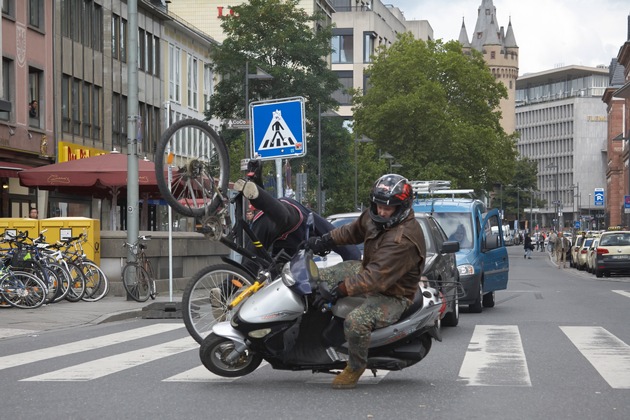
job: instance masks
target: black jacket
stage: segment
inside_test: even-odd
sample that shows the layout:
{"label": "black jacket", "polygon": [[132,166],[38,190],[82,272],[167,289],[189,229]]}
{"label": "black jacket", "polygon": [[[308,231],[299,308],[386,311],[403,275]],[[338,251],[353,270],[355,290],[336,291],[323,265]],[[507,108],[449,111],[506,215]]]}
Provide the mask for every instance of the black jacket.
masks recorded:
{"label": "black jacket", "polygon": [[[260,211],[255,217],[251,226],[254,233],[265,249],[273,256],[283,249],[291,256],[297,252],[300,244],[306,240],[307,229],[306,222],[308,215],[311,211],[295,200],[285,197],[277,199],[258,185],[259,197],[250,200],[251,204]],[[339,254],[343,260],[361,260],[361,254],[358,248],[354,245],[336,247],[332,249]],[[314,213],[314,231],[310,235],[320,236],[334,229],[333,225],[318,214]],[[252,243],[247,243],[247,249],[253,251],[257,250]],[[249,268],[253,268],[250,264],[246,264]]]}

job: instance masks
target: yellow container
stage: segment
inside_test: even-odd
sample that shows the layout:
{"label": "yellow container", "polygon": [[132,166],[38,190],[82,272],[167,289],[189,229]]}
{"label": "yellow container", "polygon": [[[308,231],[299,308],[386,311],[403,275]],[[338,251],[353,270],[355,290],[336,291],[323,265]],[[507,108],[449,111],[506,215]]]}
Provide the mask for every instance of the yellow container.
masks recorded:
{"label": "yellow container", "polygon": [[5,238],[7,233],[10,233],[14,236],[21,232],[28,232],[28,236],[31,238],[35,238],[39,235],[40,229],[39,224],[40,220],[36,219],[24,218],[0,218],[0,232],[2,232],[2,237]]}
{"label": "yellow container", "polygon": [[77,237],[83,233],[87,235],[87,241],[82,244],[86,256],[97,264],[100,264],[100,221],[97,219],[92,219],[81,217],[56,217],[39,220],[39,227],[41,231],[46,230],[43,234],[46,238],[46,242],[51,243],[68,239],[72,237]]}

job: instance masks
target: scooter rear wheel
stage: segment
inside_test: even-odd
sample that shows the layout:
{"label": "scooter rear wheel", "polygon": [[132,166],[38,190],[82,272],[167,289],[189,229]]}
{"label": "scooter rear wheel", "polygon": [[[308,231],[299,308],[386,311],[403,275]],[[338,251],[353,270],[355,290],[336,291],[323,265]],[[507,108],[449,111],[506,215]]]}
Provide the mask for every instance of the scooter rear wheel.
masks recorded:
{"label": "scooter rear wheel", "polygon": [[261,356],[250,351],[246,351],[233,363],[228,363],[227,358],[235,349],[235,343],[227,338],[218,336],[211,332],[202,342],[199,352],[200,358],[203,364],[210,372],[223,377],[238,377],[246,375],[252,372],[258,368],[263,360]]}

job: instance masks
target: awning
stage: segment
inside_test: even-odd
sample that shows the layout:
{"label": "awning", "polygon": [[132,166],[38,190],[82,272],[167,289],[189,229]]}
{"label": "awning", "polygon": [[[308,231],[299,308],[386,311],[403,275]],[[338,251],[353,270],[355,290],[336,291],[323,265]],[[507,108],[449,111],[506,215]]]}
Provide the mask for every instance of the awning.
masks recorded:
{"label": "awning", "polygon": [[18,163],[13,163],[4,161],[0,161],[0,177],[18,178],[18,173],[23,170],[32,168],[32,166]]}

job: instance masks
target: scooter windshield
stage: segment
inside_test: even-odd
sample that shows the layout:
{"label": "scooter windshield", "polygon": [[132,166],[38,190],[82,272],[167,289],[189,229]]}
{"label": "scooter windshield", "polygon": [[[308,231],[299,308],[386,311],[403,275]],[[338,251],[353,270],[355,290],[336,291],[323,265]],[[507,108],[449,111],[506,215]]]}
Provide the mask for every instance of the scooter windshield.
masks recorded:
{"label": "scooter windshield", "polygon": [[312,284],[316,284],[319,276],[318,272],[318,268],[313,259],[312,253],[305,250],[300,250],[284,267],[282,271],[283,283],[300,295],[307,295],[312,293]]}

